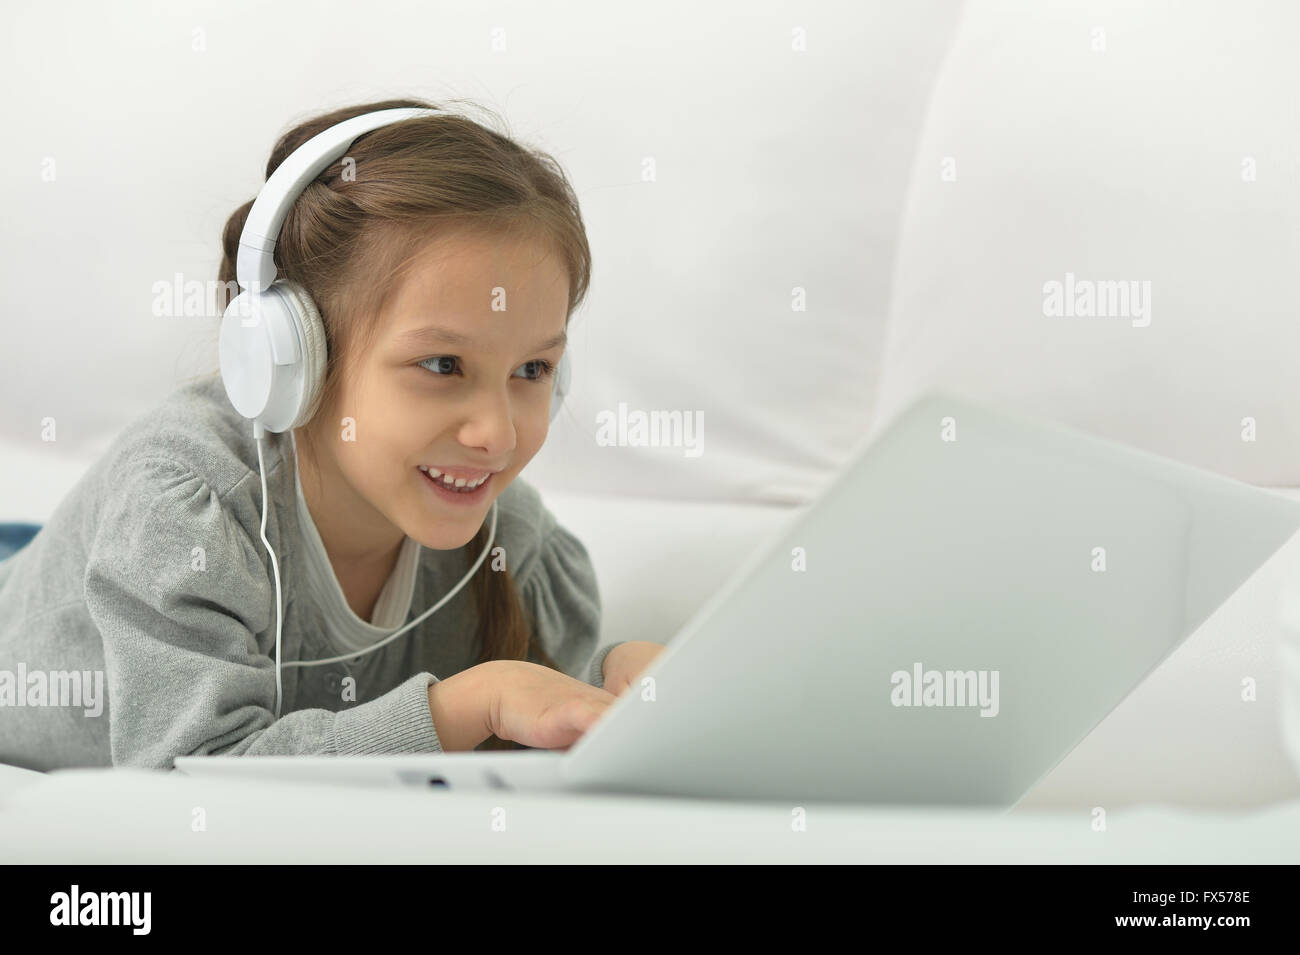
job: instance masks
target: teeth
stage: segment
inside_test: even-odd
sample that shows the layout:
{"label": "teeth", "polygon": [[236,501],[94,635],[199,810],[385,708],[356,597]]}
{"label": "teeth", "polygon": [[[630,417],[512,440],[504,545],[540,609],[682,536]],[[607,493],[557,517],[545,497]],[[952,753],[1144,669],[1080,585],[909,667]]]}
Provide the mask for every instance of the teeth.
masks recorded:
{"label": "teeth", "polygon": [[449,487],[460,489],[474,489],[483,483],[490,477],[490,473],[484,475],[480,478],[472,481],[462,478],[454,478],[448,474],[444,474],[436,468],[420,465],[419,469],[435,479],[441,478],[442,482]]}

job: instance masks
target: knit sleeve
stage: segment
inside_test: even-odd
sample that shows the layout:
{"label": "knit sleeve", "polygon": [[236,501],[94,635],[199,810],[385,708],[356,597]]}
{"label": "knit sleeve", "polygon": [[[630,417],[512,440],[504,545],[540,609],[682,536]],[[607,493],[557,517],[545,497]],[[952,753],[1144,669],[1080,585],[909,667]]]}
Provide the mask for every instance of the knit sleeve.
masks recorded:
{"label": "knit sleeve", "polygon": [[373,701],[338,713],[311,708],[274,716],[276,595],[265,546],[250,535],[201,476],[172,460],[152,459],[124,468],[115,498],[103,510],[93,534],[84,577],[85,602],[102,640],[112,765],[170,769],[177,755],[210,755],[427,753],[440,751],[427,700],[427,688],[436,678],[421,672]]}
{"label": "knit sleeve", "polygon": [[520,585],[522,596],[533,617],[541,645],[566,674],[603,689],[603,664],[605,657],[617,643],[599,646],[601,623],[601,602],[595,570],[586,548],[578,538],[561,525],[551,522],[536,559],[532,561]]}

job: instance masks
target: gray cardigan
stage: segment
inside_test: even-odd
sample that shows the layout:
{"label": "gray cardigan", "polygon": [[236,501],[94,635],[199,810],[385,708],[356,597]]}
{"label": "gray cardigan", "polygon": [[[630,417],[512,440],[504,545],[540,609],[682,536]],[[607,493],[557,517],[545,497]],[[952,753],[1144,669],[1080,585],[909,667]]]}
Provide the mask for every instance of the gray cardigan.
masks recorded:
{"label": "gray cardigan", "polygon": [[[271,564],[261,539],[261,483],[251,425],[230,406],[218,376],[211,374],[181,387],[157,408],[126,426],[107,453],[85,473],[30,544],[0,565],[0,762],[36,769],[112,765],[170,769],[179,755],[433,753],[441,750],[427,704],[427,686],[473,665],[478,650],[472,582],[418,627],[356,662],[282,670],[283,716],[274,718],[276,596]],[[617,643],[598,648],[601,608],[594,568],[582,543],[557,522],[534,488],[518,477],[499,495],[497,540],[544,648],[567,674],[601,687],[604,657]],[[281,640],[285,661],[320,659],[340,654],[325,638],[320,606],[308,599],[290,434],[267,434],[263,447],[271,505],[265,529],[279,564],[284,612]],[[408,621],[419,615],[453,587],[469,567],[466,551],[421,549]]]}

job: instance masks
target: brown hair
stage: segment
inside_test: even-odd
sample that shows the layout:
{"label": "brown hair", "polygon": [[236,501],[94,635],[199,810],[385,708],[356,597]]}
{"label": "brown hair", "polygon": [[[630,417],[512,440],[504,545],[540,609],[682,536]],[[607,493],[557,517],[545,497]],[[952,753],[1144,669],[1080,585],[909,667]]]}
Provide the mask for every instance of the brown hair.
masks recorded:
{"label": "brown hair", "polygon": [[[385,301],[427,241],[449,231],[474,230],[539,239],[558,253],[569,274],[568,320],[585,297],[590,281],[591,255],[577,199],[560,165],[545,153],[527,149],[478,122],[453,113],[412,118],[368,132],[352,143],[344,160],[333,163],[303,190],[286,216],[274,253],[277,276],[303,285],[319,309],[326,334],[327,363],[318,410],[330,408],[358,358],[372,344]],[[509,570],[476,574],[472,582],[478,615],[479,661],[529,659],[559,670],[537,640],[535,623],[521,601]],[[393,99],[336,109],[299,123],[279,138],[265,167],[268,178],[292,151],[314,135],[349,118],[377,110],[405,107],[444,109],[444,105],[412,99]],[[233,289],[239,237],[252,204],[251,199],[232,214],[225,225],[218,280],[222,289]],[[488,529],[485,525],[468,544],[467,568],[485,547]],[[483,747],[496,748],[494,735]]]}

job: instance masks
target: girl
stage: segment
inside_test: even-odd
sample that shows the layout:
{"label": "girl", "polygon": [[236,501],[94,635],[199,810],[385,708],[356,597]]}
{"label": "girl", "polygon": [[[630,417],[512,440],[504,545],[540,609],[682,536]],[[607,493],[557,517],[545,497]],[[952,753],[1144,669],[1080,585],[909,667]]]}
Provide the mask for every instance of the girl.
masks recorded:
{"label": "girl", "polygon": [[[597,648],[601,604],[589,555],[518,475],[546,439],[553,373],[565,349],[565,330],[589,283],[590,252],[576,198],[557,163],[459,115],[412,117],[362,135],[300,193],[284,220],[274,255],[278,278],[299,284],[319,310],[327,354],[322,389],[306,424],[254,440],[251,423],[234,409],[218,372],[192,381],[123,431],[113,449],[85,474],[33,540],[0,566],[0,762],[38,769],[103,765],[171,768],[177,755],[428,753],[508,743],[541,748],[566,748],[585,732],[663,647],[635,640]],[[274,146],[266,176],[309,138],[353,116],[397,107],[440,108],[417,100],[392,100],[337,110],[296,126]],[[486,563],[435,614],[382,646],[380,641],[451,592],[484,551],[492,503],[497,505],[496,535]],[[226,224],[219,280],[231,289],[248,202]],[[336,657],[347,659],[324,666],[293,666]]]}

